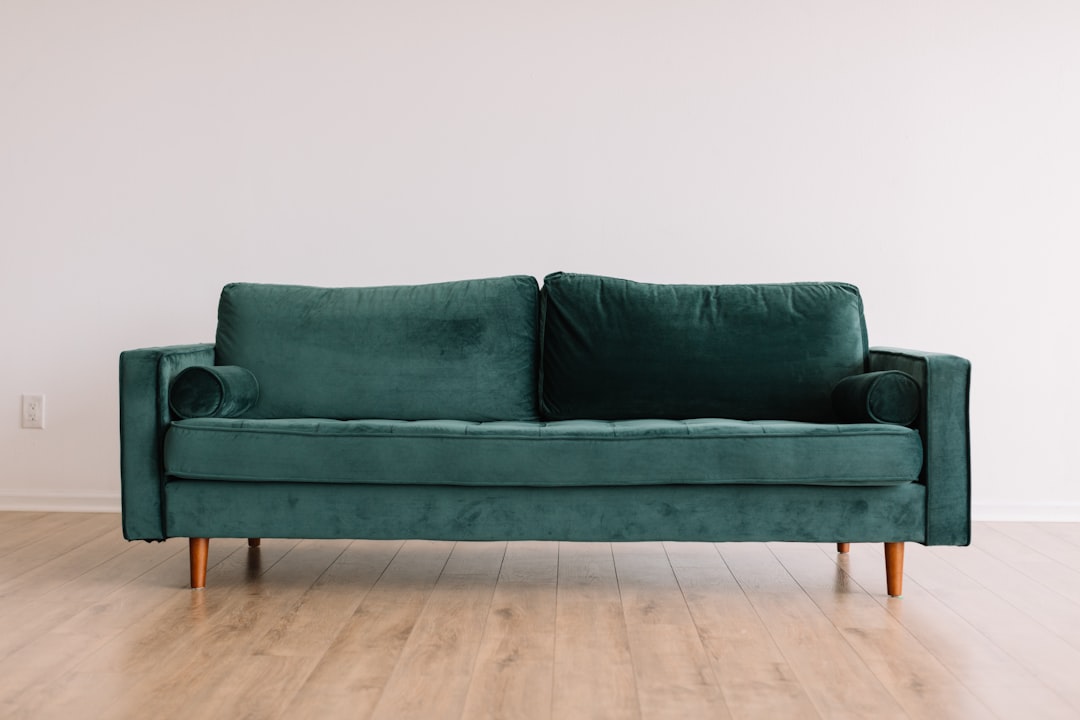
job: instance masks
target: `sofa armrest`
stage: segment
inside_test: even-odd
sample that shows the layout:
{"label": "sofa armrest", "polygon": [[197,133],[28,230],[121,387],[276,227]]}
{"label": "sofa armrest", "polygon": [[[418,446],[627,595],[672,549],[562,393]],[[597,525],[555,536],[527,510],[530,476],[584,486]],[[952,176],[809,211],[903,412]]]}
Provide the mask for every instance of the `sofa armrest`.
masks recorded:
{"label": "sofa armrest", "polygon": [[214,345],[210,344],[191,345],[131,350],[121,353],[119,361],[121,480],[124,537],[128,539],[163,540],[166,536],[163,495],[164,479],[162,449],[164,434],[171,420],[168,402],[169,385],[174,376],[186,367],[214,364]]}
{"label": "sofa armrest", "polygon": [[951,355],[892,348],[876,347],[870,349],[869,371],[900,370],[915,378],[922,392],[922,411],[916,424],[924,445],[924,464],[920,479],[927,487],[926,530],[925,545],[966,545],[970,544],[971,494],[969,411],[970,361]]}

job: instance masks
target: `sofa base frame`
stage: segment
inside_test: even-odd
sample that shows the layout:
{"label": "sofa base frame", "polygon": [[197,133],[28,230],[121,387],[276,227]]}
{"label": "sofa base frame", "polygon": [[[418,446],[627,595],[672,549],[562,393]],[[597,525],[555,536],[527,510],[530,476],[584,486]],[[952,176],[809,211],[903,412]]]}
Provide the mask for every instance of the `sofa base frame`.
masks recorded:
{"label": "sofa base frame", "polygon": [[[904,542],[885,542],[886,583],[888,596],[897,598],[902,597]],[[191,588],[195,590],[205,589],[208,559],[209,538],[193,537],[189,539],[190,574]],[[254,549],[261,547],[261,538],[248,538],[248,547]],[[850,552],[850,543],[837,543],[837,551],[842,554]]]}

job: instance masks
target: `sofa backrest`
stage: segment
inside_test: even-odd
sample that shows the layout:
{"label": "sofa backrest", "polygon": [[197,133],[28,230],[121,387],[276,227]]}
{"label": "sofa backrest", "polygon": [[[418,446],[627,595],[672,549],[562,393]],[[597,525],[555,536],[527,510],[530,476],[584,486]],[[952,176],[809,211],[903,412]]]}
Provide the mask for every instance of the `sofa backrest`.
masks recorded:
{"label": "sofa backrest", "polygon": [[242,366],[254,372],[260,388],[258,403],[244,416],[263,418],[319,417],[343,419],[376,418],[409,420],[446,418],[477,421],[535,419],[537,414],[538,285],[529,275],[421,285],[356,288],[327,288],[239,283],[225,286],[220,297],[216,345],[216,364]]}
{"label": "sofa backrest", "polygon": [[749,420],[774,419],[834,422],[830,391],[843,377],[865,371],[868,350],[862,303],[857,287],[837,282],[758,285],[658,285],[590,275],[556,273],[545,278],[541,296],[542,338],[541,414],[548,419],[594,418],[602,419],[719,417]]}

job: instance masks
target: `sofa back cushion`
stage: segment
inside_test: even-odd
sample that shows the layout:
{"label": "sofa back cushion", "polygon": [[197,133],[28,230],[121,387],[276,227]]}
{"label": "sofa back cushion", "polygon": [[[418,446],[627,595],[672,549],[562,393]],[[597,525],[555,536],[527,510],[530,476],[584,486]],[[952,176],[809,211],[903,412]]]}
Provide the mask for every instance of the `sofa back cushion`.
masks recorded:
{"label": "sofa back cushion", "polygon": [[505,277],[424,285],[334,289],[286,285],[230,284],[224,288],[220,300],[216,344],[216,364],[246,367],[255,374],[261,390],[257,403],[244,417],[271,418],[399,419],[522,420],[537,417],[538,285],[532,276]]}
{"label": "sofa back cushion", "polygon": [[718,417],[746,420],[772,419],[835,422],[830,391],[844,377],[864,371],[868,353],[862,303],[857,287],[840,283],[809,283],[754,285],[659,285],[591,275],[556,273],[545,278],[541,296],[542,330],[541,408],[543,417],[556,420],[579,418],[609,419]]}

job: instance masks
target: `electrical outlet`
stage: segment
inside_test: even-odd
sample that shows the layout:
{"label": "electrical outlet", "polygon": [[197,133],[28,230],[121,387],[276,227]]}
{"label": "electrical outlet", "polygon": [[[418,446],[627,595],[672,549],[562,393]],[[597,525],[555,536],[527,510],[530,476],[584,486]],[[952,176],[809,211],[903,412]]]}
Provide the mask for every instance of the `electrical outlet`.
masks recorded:
{"label": "electrical outlet", "polygon": [[22,395],[22,428],[44,429],[44,411],[45,407],[44,402],[45,398],[44,395]]}

